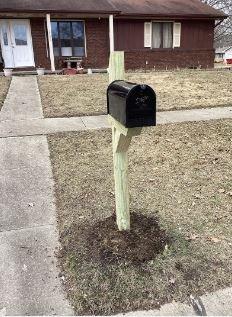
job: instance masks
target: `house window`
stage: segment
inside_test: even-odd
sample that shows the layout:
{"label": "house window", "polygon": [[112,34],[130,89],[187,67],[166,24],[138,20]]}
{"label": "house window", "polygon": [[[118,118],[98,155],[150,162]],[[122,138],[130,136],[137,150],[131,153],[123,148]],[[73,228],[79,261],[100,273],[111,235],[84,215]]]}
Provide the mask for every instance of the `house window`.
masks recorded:
{"label": "house window", "polygon": [[18,46],[26,46],[27,44],[27,27],[24,25],[19,25],[15,24],[13,27],[15,40],[15,44]]}
{"label": "house window", "polygon": [[172,48],[173,46],[173,23],[169,22],[153,22],[152,25],[152,48]]}
{"label": "house window", "polygon": [[51,23],[54,54],[55,56],[72,57],[70,56],[77,57],[81,57],[85,56],[85,30],[83,21],[52,21]]}

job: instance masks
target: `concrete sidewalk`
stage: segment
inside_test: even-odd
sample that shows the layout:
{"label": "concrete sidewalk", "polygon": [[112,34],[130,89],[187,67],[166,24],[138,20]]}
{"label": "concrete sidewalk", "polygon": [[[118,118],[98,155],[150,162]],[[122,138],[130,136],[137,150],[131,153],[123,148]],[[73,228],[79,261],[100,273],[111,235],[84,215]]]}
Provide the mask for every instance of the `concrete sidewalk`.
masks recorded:
{"label": "concrete sidewalk", "polygon": [[[79,131],[93,129],[110,128],[106,114],[101,116],[83,117],[64,118],[30,119],[22,120],[0,121],[0,138],[20,136],[43,135],[61,132]],[[177,111],[157,112],[157,124],[166,124],[186,122],[204,121],[220,119],[232,118],[232,107],[218,107],[220,108],[184,110],[182,111]]]}
{"label": "concrete sidewalk", "polygon": [[58,246],[58,235],[56,229],[56,212],[54,200],[52,173],[46,136],[18,138],[6,138],[0,140],[1,153],[0,158],[0,165],[2,170],[0,178],[0,298],[0,310],[5,308],[7,315],[72,315],[73,313],[67,302],[63,293],[55,256],[54,252]]}
{"label": "concrete sidewalk", "polygon": [[228,288],[226,289],[217,291],[217,292],[205,295],[200,297],[201,302],[199,306],[199,298],[194,299],[194,304],[197,303],[197,305],[193,305],[189,303],[185,303],[175,302],[161,306],[160,310],[140,311],[129,313],[122,315],[117,316],[124,316],[128,317],[133,316],[189,316],[232,316],[232,288]]}
{"label": "concrete sidewalk", "polygon": [[11,84],[6,98],[4,104],[0,113],[0,122],[6,120],[14,120],[38,118],[43,118],[43,114],[39,91],[37,83],[37,80],[35,76],[29,77],[12,77]]}
{"label": "concrete sidewalk", "polygon": [[[1,168],[0,185],[0,315],[73,315],[73,312],[66,299],[59,276],[55,254],[55,250],[59,247],[56,226],[56,209],[54,200],[52,170],[49,155],[48,145],[46,136],[33,136],[29,137],[0,138],[0,164]],[[42,120],[42,110],[36,77],[13,77],[10,89],[0,115],[0,120],[10,126],[13,118],[15,125],[15,133],[19,122],[38,120]]]}

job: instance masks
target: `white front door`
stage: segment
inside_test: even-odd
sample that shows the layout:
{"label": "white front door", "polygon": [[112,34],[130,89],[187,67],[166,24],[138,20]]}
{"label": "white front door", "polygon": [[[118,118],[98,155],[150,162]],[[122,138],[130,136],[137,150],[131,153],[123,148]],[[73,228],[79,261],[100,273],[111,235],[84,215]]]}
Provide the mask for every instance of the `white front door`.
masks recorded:
{"label": "white front door", "polygon": [[30,20],[24,20],[1,20],[0,26],[1,28],[0,36],[1,40],[2,53],[5,64],[5,68],[14,68],[27,67],[31,67],[35,66],[34,61],[34,56],[32,42],[30,24]]}
{"label": "white front door", "polygon": [[0,35],[2,55],[4,60],[5,68],[12,68],[14,67],[14,63],[12,46],[10,32],[9,24],[7,20],[2,20],[0,23]]}

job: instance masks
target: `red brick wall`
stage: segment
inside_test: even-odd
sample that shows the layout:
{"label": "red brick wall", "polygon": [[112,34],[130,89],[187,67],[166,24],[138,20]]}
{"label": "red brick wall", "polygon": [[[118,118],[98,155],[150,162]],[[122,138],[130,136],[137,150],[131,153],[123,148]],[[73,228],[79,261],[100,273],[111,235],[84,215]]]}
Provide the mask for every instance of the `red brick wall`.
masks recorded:
{"label": "red brick wall", "polygon": [[99,68],[108,68],[109,50],[109,34],[108,19],[89,19],[85,21],[86,36],[87,56],[85,64],[86,67]]}
{"label": "red brick wall", "polygon": [[[108,67],[109,47],[109,40],[108,19],[88,19],[85,21],[86,41],[86,46],[87,56],[85,59],[85,67],[98,68],[104,68]],[[40,65],[50,70],[50,61],[47,55],[46,43],[45,30],[45,19],[41,18],[31,18],[31,28],[33,43],[35,62],[36,66]],[[61,62],[60,58],[56,58],[56,67],[60,68],[66,66]]]}
{"label": "red brick wall", "polygon": [[[127,51],[125,53],[125,57],[126,69],[155,69],[173,69],[178,67],[180,68],[197,67],[201,65],[202,68],[212,68],[214,64],[214,50],[186,50],[176,49],[171,51],[163,50],[156,51],[151,50]],[[146,66],[146,62],[148,63]]]}
{"label": "red brick wall", "polygon": [[31,29],[33,46],[34,51],[35,65],[38,66],[45,67],[46,69],[50,69],[50,60],[47,55],[46,41],[45,30],[45,19],[41,18],[32,18],[30,21],[31,25]]}
{"label": "red brick wall", "polygon": [[[214,58],[213,41],[213,21],[182,21],[182,27],[181,48],[166,50],[151,50],[143,47],[144,39],[144,21],[140,20],[115,20],[115,46],[116,50],[125,50],[126,69],[132,69],[145,68],[146,60],[148,63],[147,68],[155,68],[160,69],[181,67],[192,67],[201,65],[204,68],[213,67]],[[86,19],[85,23],[86,35],[87,56],[84,62],[84,67],[99,68],[107,68],[109,55],[109,34],[108,19]],[[45,21],[43,18],[31,18],[31,27],[35,59],[35,64],[50,69],[50,61],[47,55],[45,31],[44,25]],[[56,59],[56,66],[59,67],[65,66]]]}

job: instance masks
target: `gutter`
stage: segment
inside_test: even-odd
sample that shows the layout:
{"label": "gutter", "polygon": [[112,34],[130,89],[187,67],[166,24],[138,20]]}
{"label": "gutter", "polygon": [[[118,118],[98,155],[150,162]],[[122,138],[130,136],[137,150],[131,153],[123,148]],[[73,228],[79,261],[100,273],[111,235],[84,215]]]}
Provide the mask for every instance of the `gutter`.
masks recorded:
{"label": "gutter", "polygon": [[224,20],[225,19],[221,20],[217,23],[215,24],[214,28],[215,28],[221,24]]}
{"label": "gutter", "polygon": [[116,17],[133,18],[160,18],[158,19],[162,18],[181,19],[203,19],[222,20],[222,21],[230,16],[227,15],[218,16],[210,15],[205,15],[187,14],[178,14],[170,15],[152,14],[148,14],[130,13],[121,13]]}
{"label": "gutter", "polygon": [[0,9],[0,13],[42,13],[46,14],[50,13],[51,14],[55,13],[59,14],[63,13],[82,14],[91,14],[89,15],[104,14],[108,15],[111,14],[119,14],[122,12],[120,11],[101,11],[101,10],[92,12],[94,11],[93,10],[89,11],[83,10],[74,11],[76,10],[60,10],[42,9],[35,10],[29,9],[31,10],[25,9],[15,9],[9,8],[11,9],[3,8],[5,9]]}

